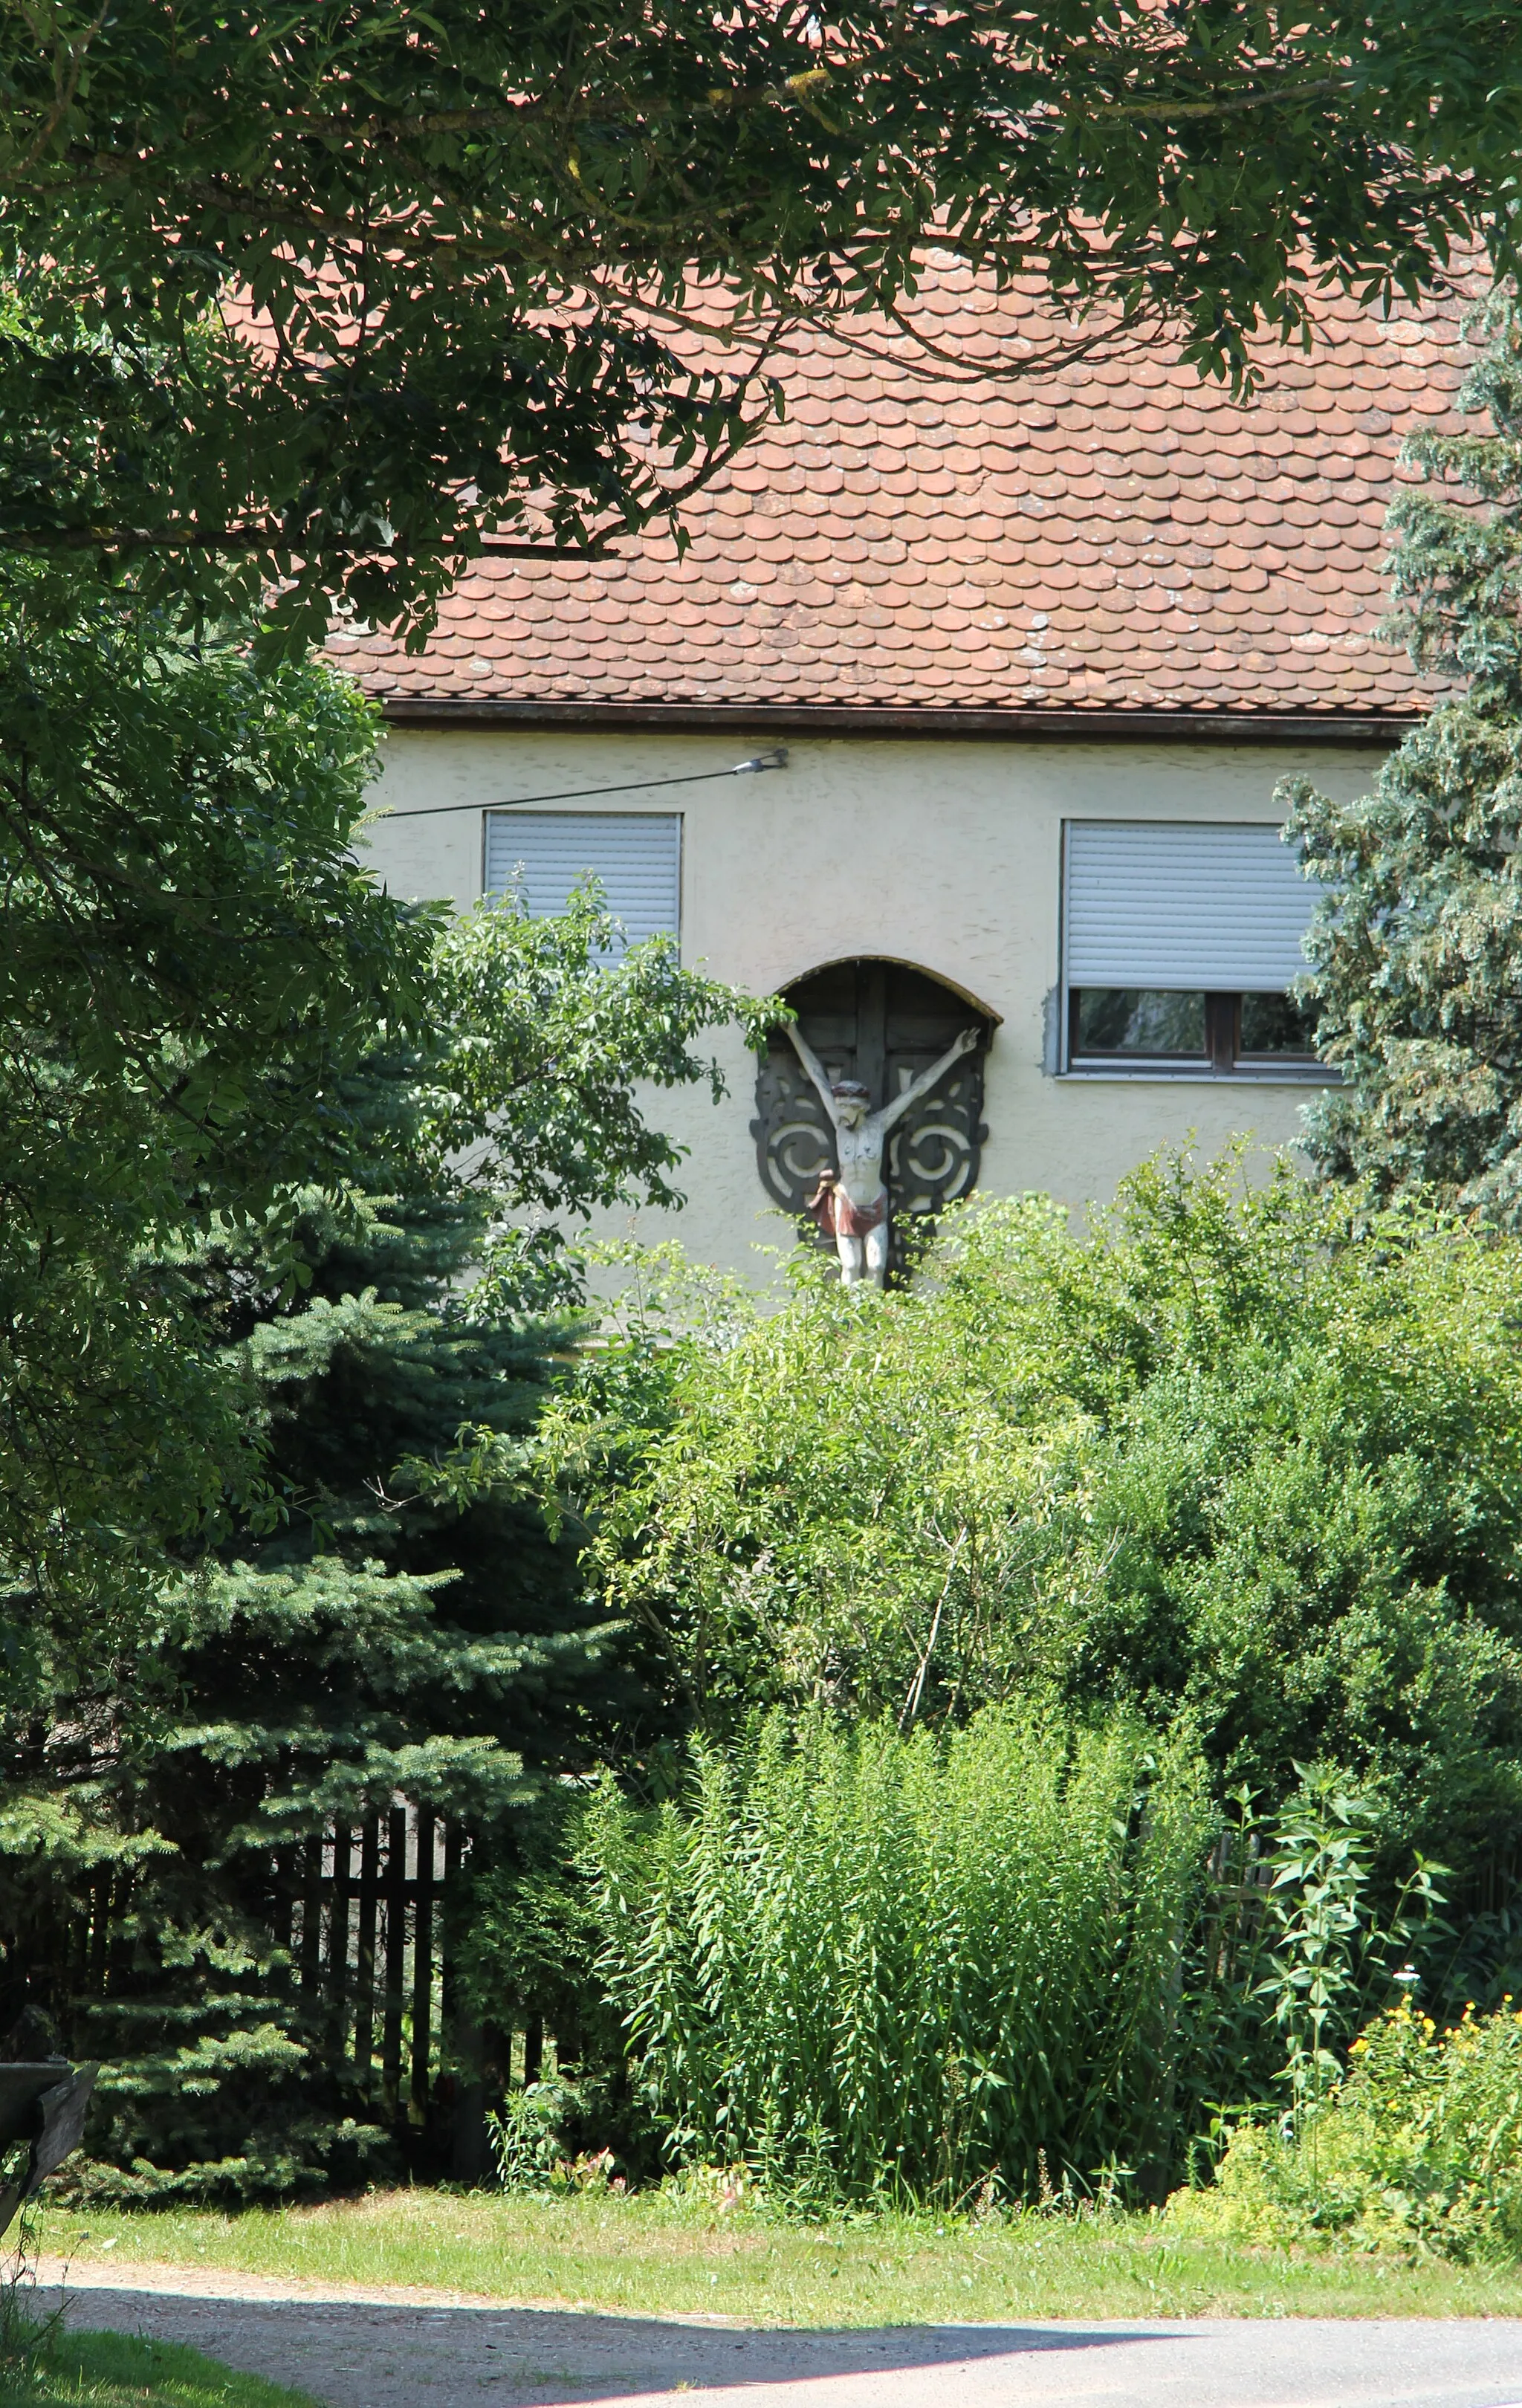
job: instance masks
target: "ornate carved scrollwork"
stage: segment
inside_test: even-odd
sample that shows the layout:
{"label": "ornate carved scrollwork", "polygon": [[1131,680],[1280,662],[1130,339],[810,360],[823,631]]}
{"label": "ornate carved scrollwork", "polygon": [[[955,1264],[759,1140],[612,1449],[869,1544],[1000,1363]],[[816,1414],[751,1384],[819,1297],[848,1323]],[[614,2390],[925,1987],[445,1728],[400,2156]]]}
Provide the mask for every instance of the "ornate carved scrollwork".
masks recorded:
{"label": "ornate carved scrollwork", "polygon": [[790,1213],[801,1215],[823,1173],[834,1166],[833,1135],[817,1095],[784,1035],[782,1052],[775,1038],[757,1075],[757,1117],[752,1124],[762,1182],[772,1200]]}
{"label": "ornate carved scrollwork", "polygon": [[934,1092],[914,1107],[889,1140],[887,1178],[895,1210],[913,1214],[934,1214],[972,1189],[976,1182],[985,1125],[983,1122],[983,1056],[970,1054],[952,1070]]}
{"label": "ornate carved scrollwork", "polygon": [[[875,1106],[888,1101],[939,1057],[960,1031],[982,1017],[954,990],[907,966],[878,959],[835,964],[785,989],[803,1033],[832,1077],[857,1080],[869,1087]],[[884,1168],[894,1223],[891,1268],[902,1271],[905,1219],[933,1216],[975,1186],[985,1127],[983,1123],[983,1049],[964,1056],[891,1134]],[[833,1131],[785,1032],[776,1032],[758,1073],[754,1135],[762,1183],[775,1204],[804,1222],[805,1234],[818,1235],[804,1213],[821,1176],[835,1167]]]}

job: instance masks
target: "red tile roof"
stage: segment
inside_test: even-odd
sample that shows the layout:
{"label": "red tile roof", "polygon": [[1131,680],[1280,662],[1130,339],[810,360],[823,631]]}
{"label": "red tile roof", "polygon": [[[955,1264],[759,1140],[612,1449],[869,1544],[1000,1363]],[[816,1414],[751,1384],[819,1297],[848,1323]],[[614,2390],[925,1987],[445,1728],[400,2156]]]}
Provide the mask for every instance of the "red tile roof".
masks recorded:
{"label": "red tile roof", "polygon": [[[487,561],[477,566],[446,604],[426,652],[412,659],[384,638],[338,638],[338,648],[379,697],[418,702],[1038,710],[1357,714],[1409,711],[1422,697],[1403,653],[1371,638],[1386,601],[1384,523],[1404,434],[1446,418],[1465,357],[1456,305],[1403,309],[1391,320],[1331,298],[1313,353],[1274,352],[1264,389],[1245,407],[1158,351],[1139,350],[1036,383],[930,381],[888,343],[857,350],[822,334],[800,340],[783,368],[788,411],[684,511],[693,540],[682,559],[665,532],[623,540],[619,556],[596,562]],[[979,292],[956,270],[922,294],[921,312],[944,344],[1018,343],[1041,325],[1031,301]]]}

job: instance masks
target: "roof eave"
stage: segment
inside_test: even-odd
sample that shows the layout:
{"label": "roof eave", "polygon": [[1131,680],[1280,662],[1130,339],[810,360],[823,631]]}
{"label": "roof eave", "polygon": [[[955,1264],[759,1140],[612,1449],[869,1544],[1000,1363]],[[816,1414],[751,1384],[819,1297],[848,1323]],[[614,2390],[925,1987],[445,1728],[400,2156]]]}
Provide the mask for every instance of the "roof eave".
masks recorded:
{"label": "roof eave", "polygon": [[1424,714],[1421,710],[1171,710],[1155,708],[1054,709],[1030,708],[884,707],[842,705],[563,701],[382,695],[376,697],[387,721],[397,725],[476,727],[559,726],[614,731],[648,728],[672,732],[904,738],[932,739],[1213,742],[1251,740],[1269,744],[1338,743],[1380,747],[1398,743]]}

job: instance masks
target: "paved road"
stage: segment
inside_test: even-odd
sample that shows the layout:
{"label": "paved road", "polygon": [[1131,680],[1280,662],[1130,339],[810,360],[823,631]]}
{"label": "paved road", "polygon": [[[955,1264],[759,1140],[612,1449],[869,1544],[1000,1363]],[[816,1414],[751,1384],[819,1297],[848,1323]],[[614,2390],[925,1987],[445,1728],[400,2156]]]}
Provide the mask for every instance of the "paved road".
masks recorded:
{"label": "paved road", "polygon": [[87,2287],[70,2292],[69,2319],[79,2329],[108,2327],[185,2343],[237,2367],[306,2390],[331,2408],[557,2408],[557,2403],[638,2403],[646,2408],[1044,2408],[1044,2403],[1099,2402],[1110,2408],[1522,2408],[1522,2320],[1233,2320],[881,2329],[862,2331],[771,2330],[487,2305],[398,2304],[382,2297],[290,2295],[274,2284],[223,2284],[209,2270],[183,2278],[160,2269],[108,2287],[93,2268]]}

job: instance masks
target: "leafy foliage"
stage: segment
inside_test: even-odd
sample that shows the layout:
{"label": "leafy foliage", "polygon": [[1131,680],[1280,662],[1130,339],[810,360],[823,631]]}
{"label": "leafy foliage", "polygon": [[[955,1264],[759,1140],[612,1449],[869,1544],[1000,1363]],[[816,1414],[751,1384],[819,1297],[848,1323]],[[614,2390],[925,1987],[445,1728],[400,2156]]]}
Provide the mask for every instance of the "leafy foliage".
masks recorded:
{"label": "leafy foliage", "polygon": [[622,2160],[605,2143],[611,2117],[606,2086],[596,2078],[571,2081],[559,2076],[534,2081],[509,2094],[488,2119],[492,2152],[500,2186],[509,2191],[545,2193],[609,2189],[621,2195],[627,2186],[627,2175],[618,2171]]}
{"label": "leafy foliage", "polygon": [[983,0],[929,14],[890,4],[816,10],[551,0],[508,6],[247,7],[11,0],[0,14],[0,158],[7,196],[0,265],[19,295],[0,349],[0,537],[133,562],[176,607],[283,581],[276,616],[288,639],[321,633],[335,595],[363,619],[421,628],[460,562],[481,549],[586,545],[674,507],[771,408],[770,364],[790,324],[881,308],[912,320],[918,258],[930,243],[1000,279],[1033,275],[1065,305],[1103,304],[1103,322],[1055,329],[1050,351],[1012,365],[1036,372],[1124,324],[1167,327],[1202,366],[1241,375],[1255,327],[1303,328],[1313,275],[1373,291],[1430,287],[1455,247],[1485,229],[1506,255],[1521,85],[1515,12],[1493,0],[1313,7],[1287,22],[1253,0],[1027,9]]}
{"label": "leafy foliage", "polygon": [[182,1226],[191,1198],[207,1213],[258,1204],[293,1178],[341,1171],[350,1128],[335,1082],[374,1042],[378,1017],[395,1038],[420,1029],[430,922],[388,899],[352,853],[375,761],[377,714],[347,680],[321,661],[256,670],[236,640],[187,647],[131,595],[107,595],[44,567],[10,562],[0,588],[0,710],[7,735],[0,814],[6,850],[0,1001],[15,1092],[6,1192],[33,1217],[65,1235],[73,1216],[113,1211],[135,1230]]}
{"label": "leafy foliage", "polygon": [[1419,1858],[1386,1921],[1371,1913],[1377,1818],[1369,1802],[1351,1795],[1333,1769],[1304,1768],[1299,1794],[1279,1818],[1273,1850],[1265,1859],[1278,1927],[1274,1953],[1259,1991],[1273,1998],[1275,2019],[1289,2047],[1282,2077],[1290,2089],[1297,2131],[1316,2117],[1330,2085],[1340,2080],[1343,2062],[1334,2043],[1346,2042],[1351,2026],[1382,1974],[1396,1982],[1418,1978],[1409,1959],[1402,1972],[1394,1972],[1395,1957],[1410,1948],[1419,1915],[1425,1920],[1443,1903],[1437,1879],[1444,1870]]}
{"label": "leafy foliage", "polygon": [[189,649],[129,599],[13,561],[0,580],[0,1558],[42,1585],[123,1580],[136,1546],[191,1527],[224,1483],[256,1476],[239,1454],[237,1388],[209,1373],[193,1335],[183,1281],[151,1251],[173,1232],[268,1211],[283,1182],[343,1177],[356,1141],[341,1082],[381,1025],[404,1041],[418,1024],[429,946],[427,921],[392,903],[355,865],[349,849],[373,759],[374,716],[347,683],[318,663],[256,671],[233,646]]}
{"label": "leafy foliage", "polygon": [[1522,2257],[1522,2018],[1508,2002],[1487,2016],[1467,2012],[1446,2030],[1404,2001],[1370,2025],[1353,2045],[1350,2073],[1301,2126],[1285,2130],[1255,2120],[1239,2123],[1231,2132],[1213,2190],[1181,2194],[1170,2203],[1170,2222],[1185,2229],[1225,2230],[1246,2239],[1294,2241],[1341,2236],[1361,2247],[1388,2246],[1457,2258],[1514,2262]]}
{"label": "leafy foliage", "polygon": [[691,1802],[641,1813],[606,1786],[582,1827],[607,1939],[600,1965],[672,2155],[719,2166],[743,2160],[777,2185],[822,2197],[919,2196],[956,2204],[989,2184],[1017,2197],[1068,2175],[1087,2188],[1106,2164],[1146,2165],[1172,2151],[1184,1950],[1213,1825],[1200,1766],[1186,1740],[1156,1742],[1134,1720],[1075,1729],[1056,1718],[988,1708],[958,1732],[901,1738],[881,1722],[848,1731],[808,1718],[790,1745],[782,1718],[771,1717],[746,1756],[694,1742]]}
{"label": "leafy foliage", "polygon": [[1356,1195],[1314,1196],[1288,1170],[1244,1191],[1229,1159],[1203,1172],[1163,1157],[1132,1177],[1113,1211],[1080,1238],[1042,1201],[994,1203],[954,1220],[915,1288],[863,1299],[804,1272],[789,1304],[748,1320],[731,1297],[711,1336],[640,1333],[567,1383],[543,1426],[543,1477],[559,1481],[610,1611],[642,1620],[691,1718],[720,1738],[766,1703],[913,1721],[964,1716],[983,1702],[1036,1696],[1135,1708],[1161,1727],[1191,1715],[1221,1786],[1285,1799],[1300,1765],[1330,1760],[1383,1801],[1391,1861],[1419,1848],[1470,1878],[1507,1865],[1522,1830],[1522,1464],[1514,1394],[1522,1255],[1455,1222],[1369,1209]]}
{"label": "leafy foliage", "polygon": [[1488,412],[1493,433],[1413,437],[1405,455],[1443,491],[1408,490],[1393,508],[1396,615],[1388,632],[1406,634],[1418,666],[1457,682],[1384,765],[1374,794],[1349,805],[1332,801],[1301,780],[1285,781],[1286,836],[1327,888],[1306,943],[1313,968],[1301,985],[1317,1016],[1317,1049],[1343,1076],[1307,1113],[1309,1146],[1328,1177],[1368,1180],[1381,1195],[1429,1192],[1513,1226],[1522,1218],[1522,915],[1517,873],[1522,809],[1522,325],[1514,302],[1502,299],[1490,310],[1491,340],[1458,397],[1464,409]]}
{"label": "leafy foliage", "polygon": [[439,937],[432,965],[437,1039],[419,1066],[414,1145],[440,1178],[453,1159],[469,1162],[458,1180],[486,1207],[487,1276],[513,1307],[529,1300],[524,1283],[538,1273],[539,1294],[572,1295],[578,1274],[565,1256],[563,1218],[584,1221],[596,1208],[639,1202],[673,1207],[683,1200],[673,1180],[684,1152],[647,1119],[640,1090],[706,1082],[716,1102],[725,1090],[718,1064],[694,1049],[706,1031],[738,1022],[752,1047],[760,1046],[780,1008],[682,967],[678,939],[663,934],[631,948],[593,884],[574,891],[560,917],[533,920],[511,898],[487,901],[452,920]]}

